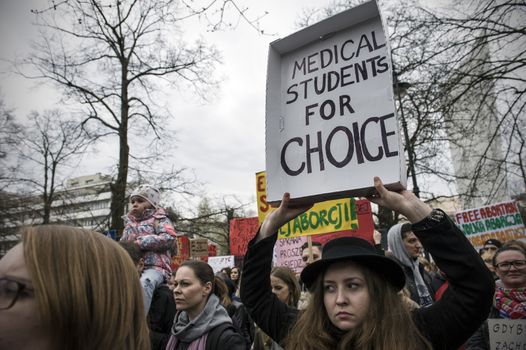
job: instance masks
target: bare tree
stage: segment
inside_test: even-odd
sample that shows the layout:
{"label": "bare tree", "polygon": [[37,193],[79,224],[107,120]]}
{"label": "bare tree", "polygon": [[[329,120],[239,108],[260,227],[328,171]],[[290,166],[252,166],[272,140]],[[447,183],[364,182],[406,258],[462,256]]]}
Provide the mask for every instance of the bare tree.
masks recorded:
{"label": "bare tree", "polygon": [[57,190],[61,189],[64,171],[78,165],[87,148],[95,141],[86,134],[77,121],[65,119],[60,110],[50,110],[43,113],[32,112],[29,118],[29,123],[25,128],[23,133],[18,135],[16,146],[18,156],[22,163],[23,170],[13,177],[18,185],[18,192],[41,197],[42,211],[37,210],[34,212],[39,214],[44,224],[50,223],[52,204],[56,200]]}
{"label": "bare tree", "polygon": [[[136,150],[130,150],[129,137],[134,133],[144,139],[162,140],[166,130],[161,127],[164,115],[156,102],[157,82],[175,85],[182,82],[188,85],[202,96],[218,83],[213,77],[214,67],[220,62],[217,50],[200,40],[191,44],[183,41],[176,25],[191,17],[200,17],[212,31],[222,27],[229,7],[242,18],[246,19],[246,11],[231,0],[214,1],[206,3],[198,1],[189,3],[172,0],[107,0],[74,0],[57,2],[52,1],[49,8],[34,11],[37,25],[41,28],[41,40],[35,45],[36,53],[19,63],[20,71],[26,77],[50,81],[63,90],[66,98],[82,105],[85,116],[83,125],[94,123],[102,127],[106,135],[118,136],[119,142],[119,152],[116,178],[112,185],[111,227],[121,232],[130,157]],[[255,22],[247,22],[256,27]],[[28,66],[34,71],[27,71]]]}
{"label": "bare tree", "polygon": [[[505,0],[449,1],[447,9],[431,8],[423,9],[416,1],[380,2],[389,31],[394,70],[399,80],[410,84],[407,93],[399,99],[400,112],[405,114],[409,143],[405,145],[415,171],[414,175],[425,181],[436,178],[455,187],[465,206],[478,206],[509,197],[510,194],[524,192],[526,187],[526,155],[524,149],[526,75],[526,33],[524,26],[526,19],[526,7],[522,1]],[[355,1],[338,1],[331,8],[339,11],[354,5]],[[429,199],[440,194],[432,186],[424,189],[424,196]],[[326,9],[322,14],[333,14]]]}
{"label": "bare tree", "polygon": [[224,198],[215,202],[206,197],[203,197],[197,207],[194,215],[190,217],[185,217],[172,209],[168,211],[174,223],[176,230],[187,234],[192,237],[207,238],[218,246],[218,254],[227,256],[230,252],[230,221],[235,218],[246,217],[245,209],[249,203],[242,203],[234,197],[235,203],[232,203]]}

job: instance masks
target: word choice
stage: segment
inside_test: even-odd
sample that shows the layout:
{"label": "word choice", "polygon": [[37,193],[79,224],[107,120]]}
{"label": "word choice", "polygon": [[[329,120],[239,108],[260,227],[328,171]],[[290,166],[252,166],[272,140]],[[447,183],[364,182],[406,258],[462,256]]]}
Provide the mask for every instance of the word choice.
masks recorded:
{"label": "word choice", "polygon": [[[380,117],[371,117],[367,119],[360,125],[356,122],[352,123],[352,130],[345,126],[336,126],[325,138],[322,131],[318,131],[312,138],[308,133],[304,138],[300,137],[294,137],[285,142],[281,150],[280,157],[280,162],[282,170],[287,174],[291,176],[296,176],[301,174],[306,170],[308,174],[313,172],[312,158],[314,154],[318,154],[318,167],[319,171],[324,171],[326,161],[336,168],[342,168],[349,164],[355,156],[358,164],[363,164],[366,160],[370,162],[378,161],[383,158],[394,157],[398,155],[398,150],[389,150],[388,137],[396,135],[395,130],[387,130],[386,120],[393,118],[395,114],[391,113]],[[298,165],[294,166],[288,163],[287,156],[289,152],[295,155],[302,152],[305,154],[305,160]],[[375,139],[381,139],[382,145],[373,150],[367,145],[366,140]],[[345,151],[345,156],[341,159],[336,159],[335,153],[343,148]],[[345,144],[342,146],[341,142],[335,142],[337,135],[339,139],[343,138]],[[371,137],[371,132],[377,132],[377,137]]]}

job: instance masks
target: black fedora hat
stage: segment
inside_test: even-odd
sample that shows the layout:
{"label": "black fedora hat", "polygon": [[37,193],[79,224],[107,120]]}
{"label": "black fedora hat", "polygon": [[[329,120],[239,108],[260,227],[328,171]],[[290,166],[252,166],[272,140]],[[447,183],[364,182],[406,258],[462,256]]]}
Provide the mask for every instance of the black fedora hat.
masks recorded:
{"label": "black fedora hat", "polygon": [[397,290],[401,290],[405,284],[405,275],[400,265],[393,260],[378,253],[374,247],[365,240],[355,237],[342,237],[331,240],[324,246],[321,259],[311,264],[304,268],[301,274],[301,280],[309,289],[318,276],[323,273],[333,263],[344,260],[350,260],[365,264],[369,268],[376,271],[385,277],[390,284],[394,286]]}

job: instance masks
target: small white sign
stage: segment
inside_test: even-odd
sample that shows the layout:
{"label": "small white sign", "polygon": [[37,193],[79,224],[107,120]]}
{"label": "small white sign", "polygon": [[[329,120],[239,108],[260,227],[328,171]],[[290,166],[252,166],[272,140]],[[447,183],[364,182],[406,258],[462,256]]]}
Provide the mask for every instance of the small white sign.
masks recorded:
{"label": "small white sign", "polygon": [[490,341],[490,346],[491,350],[526,350],[526,319],[488,319],[488,326]]}
{"label": "small white sign", "polygon": [[208,263],[212,268],[214,272],[215,273],[219,272],[223,268],[227,267],[231,268],[235,266],[235,259],[233,255],[229,255],[231,256],[221,256],[209,257],[208,259]]}
{"label": "small white sign", "polygon": [[267,79],[266,122],[266,161],[268,202],[275,203],[280,201],[284,192],[290,192],[292,200],[298,202],[308,202],[371,194],[374,175],[381,176],[388,188],[396,190],[406,186],[405,162],[399,135],[392,85],[392,67],[388,43],[384,32],[378,6],[373,0],[334,16],[270,44]]}

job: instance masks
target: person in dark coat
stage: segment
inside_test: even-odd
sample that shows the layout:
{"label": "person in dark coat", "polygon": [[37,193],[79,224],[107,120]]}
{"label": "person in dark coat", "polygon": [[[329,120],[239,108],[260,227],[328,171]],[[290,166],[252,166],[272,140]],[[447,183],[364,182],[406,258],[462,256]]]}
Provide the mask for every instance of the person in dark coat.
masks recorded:
{"label": "person in dark coat", "polygon": [[269,281],[273,248],[279,227],[310,208],[308,207],[289,207],[290,194],[286,193],[279,208],[271,213],[265,220],[256,236],[250,243],[245,257],[241,286],[241,298],[258,326],[286,349],[416,349],[454,349],[459,347],[479,326],[487,316],[494,291],[493,279],[480,257],[463,234],[444,212],[430,207],[408,191],[393,192],[386,189],[377,176],[374,182],[377,193],[369,198],[372,202],[396,211],[405,216],[412,224],[412,229],[439,267],[448,277],[451,286],[441,300],[426,308],[418,308],[410,313],[397,293],[405,286],[405,276],[399,264],[393,260],[379,254],[369,242],[356,237],[344,237],[335,239],[326,244],[322,252],[323,258],[305,268],[300,277],[311,290],[313,298],[306,310],[301,313],[281,302],[272,294]]}
{"label": "person in dark coat", "polygon": [[410,223],[400,223],[391,227],[388,232],[388,247],[394,258],[399,262],[403,269],[406,277],[406,287],[410,294],[410,298],[422,307],[430,306],[434,301],[435,290],[432,289],[432,276],[426,272],[419,259],[422,250],[422,246],[419,240],[412,231]]}
{"label": "person in dark coat", "polygon": [[219,350],[246,350],[246,345],[244,339],[236,330],[225,308],[221,305],[219,297],[220,293],[217,287],[216,281],[219,277],[214,276],[212,268],[206,262],[195,260],[189,260],[182,263],[176,272],[174,293],[177,309],[171,334],[166,350],[206,350],[210,349]]}

